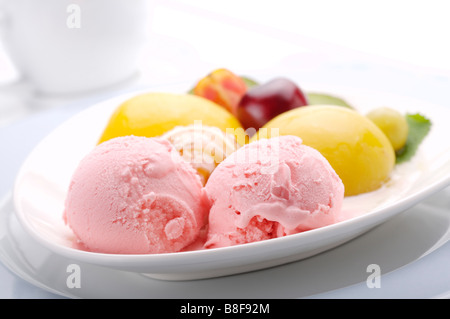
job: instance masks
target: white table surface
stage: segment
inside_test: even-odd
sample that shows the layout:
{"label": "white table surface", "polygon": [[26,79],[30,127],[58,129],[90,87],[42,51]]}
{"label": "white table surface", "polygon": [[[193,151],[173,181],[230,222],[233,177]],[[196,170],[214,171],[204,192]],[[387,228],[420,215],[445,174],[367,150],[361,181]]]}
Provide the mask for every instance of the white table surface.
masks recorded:
{"label": "white table surface", "polygon": [[[376,1],[370,3],[358,1],[297,1],[207,1],[165,0],[152,1],[150,34],[139,77],[121,85],[85,95],[62,97],[36,95],[28,84],[17,82],[17,73],[0,45],[0,146],[2,153],[0,195],[4,196],[10,189],[20,165],[35,144],[63,120],[95,102],[124,91],[175,83],[194,82],[215,68],[222,67],[263,80],[270,76],[299,74],[309,83],[339,84],[362,88],[370,88],[426,100],[435,104],[448,105],[448,92],[450,88],[450,48],[446,37],[450,24],[445,15],[445,1],[426,1],[404,1]],[[443,270],[441,265],[449,263],[450,247],[447,242],[437,250],[386,275],[383,280],[387,293],[365,294],[364,283],[316,295],[325,298],[354,296],[381,297],[403,297],[395,294],[396,287],[421,273],[429,285],[430,297],[448,298],[450,294],[450,272],[442,271],[438,278],[429,274],[429,268]],[[23,280],[0,263],[0,298],[61,298]],[[445,285],[436,291],[432,289],[437,285]]]}

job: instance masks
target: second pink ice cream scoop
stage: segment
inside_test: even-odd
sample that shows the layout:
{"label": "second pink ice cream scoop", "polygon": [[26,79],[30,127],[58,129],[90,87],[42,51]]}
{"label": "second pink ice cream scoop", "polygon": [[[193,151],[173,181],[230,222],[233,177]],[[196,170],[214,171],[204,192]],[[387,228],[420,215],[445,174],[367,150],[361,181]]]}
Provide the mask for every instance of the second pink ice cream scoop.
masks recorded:
{"label": "second pink ice cream scoop", "polygon": [[209,217],[209,228],[206,248],[222,247],[274,238],[297,233],[332,224],[336,222],[342,206],[344,195],[344,185],[327,160],[316,150],[303,144],[300,138],[292,136],[281,136],[269,139],[262,139],[244,146],[225,159],[212,173],[205,187],[211,206]]}

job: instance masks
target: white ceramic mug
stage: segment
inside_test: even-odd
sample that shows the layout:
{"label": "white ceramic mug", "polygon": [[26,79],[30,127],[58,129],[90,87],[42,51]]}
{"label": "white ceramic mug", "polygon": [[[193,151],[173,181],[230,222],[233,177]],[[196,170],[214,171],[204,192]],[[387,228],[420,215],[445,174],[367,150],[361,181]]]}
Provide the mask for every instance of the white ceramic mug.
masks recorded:
{"label": "white ceramic mug", "polygon": [[136,74],[138,65],[138,59],[146,40],[148,17],[147,0],[0,0],[0,36],[11,59],[25,80],[29,81],[40,92],[49,94],[82,92],[106,87],[122,82]]}

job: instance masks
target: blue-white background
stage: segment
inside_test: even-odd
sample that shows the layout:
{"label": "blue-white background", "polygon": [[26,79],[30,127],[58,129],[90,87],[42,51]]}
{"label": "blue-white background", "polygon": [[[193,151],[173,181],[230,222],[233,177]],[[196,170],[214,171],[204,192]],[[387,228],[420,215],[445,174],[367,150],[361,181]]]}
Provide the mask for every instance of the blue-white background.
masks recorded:
{"label": "blue-white background", "polygon": [[[308,83],[321,83],[373,89],[417,98],[450,107],[450,54],[448,1],[415,1],[391,0],[365,1],[345,0],[291,1],[285,0],[269,1],[239,0],[217,1],[195,0],[150,0],[150,16],[149,36],[144,55],[140,62],[141,74],[139,78],[116,87],[75,97],[35,95],[27,83],[17,83],[18,75],[0,44],[0,193],[2,197],[9,192],[21,163],[36,143],[65,119],[96,102],[124,91],[147,87],[195,81],[215,68],[222,67],[263,80],[271,76],[294,76]],[[427,255],[397,267],[382,277],[382,289],[368,289],[364,281],[347,286],[334,285],[335,289],[311,288],[309,295],[303,288],[293,285],[274,297],[417,298],[450,297],[450,247],[448,243]],[[58,297],[25,281],[0,262],[0,298],[51,298]],[[370,241],[392,232],[401,220],[397,219],[379,229],[350,243],[344,252],[354,249],[363,251]],[[306,284],[327,287],[324,283],[310,279]],[[388,252],[382,257],[399,258],[392,252]],[[345,261],[340,260],[335,267],[345,267]],[[251,282],[252,278],[243,278],[242,283]],[[450,143],[447,137],[443,137],[443,143]],[[333,267],[329,267],[323,271],[333,272]],[[409,214],[414,218],[416,211],[412,210]],[[447,189],[440,197],[450,194]]]}

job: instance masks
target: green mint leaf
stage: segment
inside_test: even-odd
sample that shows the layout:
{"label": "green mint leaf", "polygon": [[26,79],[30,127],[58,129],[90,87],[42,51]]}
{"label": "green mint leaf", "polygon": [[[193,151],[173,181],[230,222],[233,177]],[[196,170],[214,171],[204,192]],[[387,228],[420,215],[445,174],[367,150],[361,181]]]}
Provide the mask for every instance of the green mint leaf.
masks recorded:
{"label": "green mint leaf", "polygon": [[260,84],[256,81],[246,76],[240,76],[241,78],[245,83],[247,87],[247,89],[249,89],[255,86],[259,85]]}
{"label": "green mint leaf", "polygon": [[396,152],[396,162],[397,164],[405,162],[411,159],[415,154],[419,146],[423,140],[429,132],[432,124],[430,120],[424,116],[420,114],[406,114],[406,118],[409,127],[409,131],[406,143],[404,147]]}

